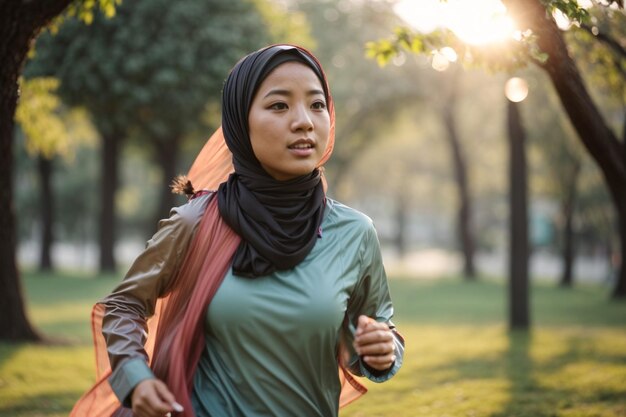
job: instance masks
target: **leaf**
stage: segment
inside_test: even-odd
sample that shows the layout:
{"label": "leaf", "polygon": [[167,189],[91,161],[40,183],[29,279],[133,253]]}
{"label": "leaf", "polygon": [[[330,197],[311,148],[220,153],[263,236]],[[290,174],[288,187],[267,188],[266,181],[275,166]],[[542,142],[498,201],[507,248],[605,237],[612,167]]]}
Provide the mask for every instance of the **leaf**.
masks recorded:
{"label": "leaf", "polygon": [[26,148],[30,155],[41,155],[48,159],[56,155],[71,156],[71,150],[68,131],[60,115],[61,111],[61,102],[55,93],[60,83],[57,79],[49,77],[42,77],[29,80],[20,79],[20,83],[22,92],[15,117],[16,121],[22,129],[27,140]]}

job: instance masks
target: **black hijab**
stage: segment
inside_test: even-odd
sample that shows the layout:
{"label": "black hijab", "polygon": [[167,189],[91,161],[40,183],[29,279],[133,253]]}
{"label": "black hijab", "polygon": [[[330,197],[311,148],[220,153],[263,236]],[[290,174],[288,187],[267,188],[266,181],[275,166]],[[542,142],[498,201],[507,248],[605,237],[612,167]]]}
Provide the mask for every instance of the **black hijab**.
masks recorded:
{"label": "black hijab", "polygon": [[218,207],[223,220],[243,239],[233,257],[233,272],[238,275],[252,278],[269,274],[277,270],[285,270],[293,268],[307,256],[315,244],[324,213],[325,197],[320,171],[316,169],[309,174],[285,181],[277,181],[264,170],[254,154],[249,136],[248,117],[251,104],[260,85],[273,69],[286,62],[295,61],[305,64],[315,72],[322,84],[327,101],[330,99],[324,74],[316,60],[306,51],[292,45],[274,45],[248,55],[238,62],[226,80],[223,91],[222,128],[226,144],[233,155],[234,173],[218,188]]}

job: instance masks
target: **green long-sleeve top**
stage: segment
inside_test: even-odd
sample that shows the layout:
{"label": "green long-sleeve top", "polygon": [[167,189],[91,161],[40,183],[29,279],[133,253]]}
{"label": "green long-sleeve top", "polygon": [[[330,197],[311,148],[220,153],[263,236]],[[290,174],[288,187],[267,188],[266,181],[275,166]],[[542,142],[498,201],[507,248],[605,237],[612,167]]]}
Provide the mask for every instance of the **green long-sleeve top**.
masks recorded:
{"label": "green long-sleeve top", "polygon": [[[370,219],[357,211],[329,199],[321,228],[321,235],[310,254],[296,268],[253,279],[236,276],[230,271],[207,309],[205,320],[205,346],[195,374],[192,402],[197,417],[256,416],[337,416],[340,388],[337,360],[339,342],[343,340],[351,355],[350,370],[377,382],[385,381],[395,374],[402,364],[403,344],[399,337],[395,338],[396,363],[384,373],[369,370],[352,349],[353,331],[359,315],[363,314],[391,324],[393,310],[375,230]],[[153,313],[153,304],[175,269],[203,213],[208,197],[204,196],[174,210],[169,219],[161,222],[160,229],[131,268],[124,281],[104,302],[107,306],[103,327],[114,372],[110,380],[113,390],[125,405],[129,405],[129,395],[139,381],[154,377],[147,365],[143,348],[142,321]]]}

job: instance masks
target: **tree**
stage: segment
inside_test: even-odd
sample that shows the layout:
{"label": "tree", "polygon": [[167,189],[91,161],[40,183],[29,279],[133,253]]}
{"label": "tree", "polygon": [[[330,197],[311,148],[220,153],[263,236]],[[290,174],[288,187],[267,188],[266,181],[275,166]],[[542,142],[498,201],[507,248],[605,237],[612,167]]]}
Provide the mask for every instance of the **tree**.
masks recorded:
{"label": "tree", "polygon": [[568,50],[563,37],[552,18],[546,18],[546,7],[537,0],[526,2],[517,0],[504,2],[522,25],[533,31],[537,36],[537,46],[548,56],[545,62],[536,61],[548,74],[560,98],[562,104],[585,147],[602,171],[615,205],[621,242],[621,256],[622,262],[618,280],[613,291],[613,297],[626,299],[626,192],[626,145],[620,142],[605,120],[589,93],[578,69]]}
{"label": "tree", "polygon": [[[618,140],[589,93],[578,68],[568,49],[563,36],[551,14],[556,8],[572,19],[584,22],[588,13],[576,3],[568,0],[543,1],[539,0],[503,0],[504,5],[515,19],[520,30],[520,41],[512,40],[490,50],[482,50],[465,45],[450,32],[443,31],[424,36],[405,29],[398,30],[394,38],[370,45],[370,52],[384,62],[402,49],[420,53],[426,52],[446,44],[468,52],[464,54],[498,69],[513,69],[532,62],[547,73],[568,116],[585,148],[601,170],[613,201],[617,217],[620,240],[621,266],[617,282],[613,290],[613,298],[626,298],[626,210],[626,161],[626,145]],[[623,5],[622,0],[609,0],[609,4]],[[619,62],[626,60],[626,54],[615,58]]]}
{"label": "tree", "polygon": [[509,306],[510,310],[509,323],[511,329],[527,329],[530,325],[529,302],[529,282],[528,265],[529,253],[528,230],[528,198],[526,144],[526,134],[522,122],[518,103],[508,100],[507,107],[507,121],[509,148],[509,177],[510,185],[509,189],[510,201],[509,207],[510,217],[509,252],[510,256],[509,265]]}
{"label": "tree", "polygon": [[[45,2],[16,2],[9,0],[1,0],[0,5],[0,61],[2,65],[0,72],[0,318],[0,340],[39,340],[40,336],[34,331],[25,314],[15,256],[16,246],[15,215],[13,211],[13,149],[14,119],[18,98],[18,79],[32,42],[39,32],[70,5],[71,0],[53,0]],[[85,12],[95,5],[91,4],[74,9],[78,12]],[[111,5],[111,0],[100,0],[99,6]]]}
{"label": "tree", "polygon": [[126,138],[141,141],[151,152],[163,172],[161,196],[156,218],[162,218],[175,203],[167,183],[176,176],[180,143],[187,135],[194,134],[204,137],[209,128],[205,122],[208,103],[217,101],[223,80],[229,69],[242,55],[268,43],[269,36],[255,5],[245,1],[216,0],[210,1],[187,0],[183,1],[151,0],[129,2],[119,7],[116,18],[109,20],[96,14],[91,25],[87,27],[75,21],[67,21],[55,36],[42,37],[37,43],[37,57],[27,66],[26,75],[54,75],[61,80],[60,93],[67,104],[87,107],[101,135],[104,153],[102,177],[102,206],[100,226],[101,270],[114,270],[113,248],[115,240],[115,195],[118,184],[118,155]]}
{"label": "tree", "polygon": [[[621,143],[626,145],[626,49],[623,44],[626,39],[626,12],[612,7],[595,7],[588,10],[590,17],[580,22],[564,33],[567,44],[584,77],[593,88],[595,102],[607,119],[607,123],[613,128],[617,136],[621,130]],[[606,184],[597,183],[597,179],[601,174],[587,164],[587,157],[582,162],[579,181],[581,185],[595,181],[595,185],[582,186],[577,196],[578,204],[577,208],[580,231],[590,243],[585,249],[598,244],[605,247],[609,263],[615,270],[611,280],[619,276],[618,272],[620,256],[619,231],[615,215],[604,207],[611,202],[606,190]]]}
{"label": "tree", "polygon": [[592,254],[600,254],[606,256],[607,266],[606,283],[614,283],[619,271],[619,237],[615,227],[616,223],[615,213],[610,195],[600,171],[590,158],[581,158],[583,162],[579,176],[580,190],[577,194],[577,201],[576,232],[579,237],[577,245],[577,250]]}
{"label": "tree", "polygon": [[575,219],[580,218],[579,195],[587,192],[581,185],[581,175],[583,164],[583,151],[575,138],[575,133],[567,121],[565,116],[558,108],[558,98],[547,88],[549,81],[545,77],[533,78],[530,82],[535,85],[528,100],[527,108],[536,108],[541,106],[542,112],[532,112],[533,123],[528,130],[532,146],[537,149],[542,160],[540,166],[533,168],[538,179],[535,190],[538,196],[546,196],[557,201],[558,211],[554,222],[558,237],[554,245],[561,255],[562,263],[561,275],[559,282],[561,287],[571,287],[573,283],[577,242],[579,238]]}
{"label": "tree", "polygon": [[576,241],[575,218],[578,202],[578,196],[581,192],[580,179],[583,162],[577,150],[572,148],[568,138],[558,120],[552,120],[553,126],[544,131],[548,140],[542,140],[543,151],[547,154],[546,158],[551,168],[550,181],[554,183],[555,192],[558,199],[560,215],[559,223],[561,234],[559,245],[562,257],[562,271],[560,281],[560,287],[571,287],[573,283],[573,273],[576,254]]}
{"label": "tree", "polygon": [[52,188],[53,162],[56,156],[71,157],[72,147],[69,133],[61,116],[62,110],[60,100],[55,94],[58,84],[58,80],[50,78],[37,78],[29,81],[21,80],[21,98],[16,111],[16,120],[24,132],[27,139],[26,148],[30,155],[37,159],[37,169],[39,176],[39,200],[42,235],[41,240],[39,268],[44,271],[49,271],[53,269],[51,250],[54,239],[53,229],[54,209],[55,203]]}
{"label": "tree", "polygon": [[464,260],[463,273],[466,280],[476,280],[476,273],[474,263],[474,255],[475,247],[472,223],[472,205],[468,175],[467,162],[461,143],[457,128],[456,107],[458,92],[458,80],[460,76],[459,70],[455,69],[449,76],[450,80],[447,84],[447,90],[444,94],[444,101],[440,111],[443,125],[446,131],[446,138],[449,144],[452,162],[458,193],[457,234],[461,247]]}
{"label": "tree", "polygon": [[[80,109],[64,109],[60,118],[67,131],[70,147],[67,154],[55,156],[52,160],[52,179],[50,188],[53,198],[53,230],[54,246],[51,254],[54,267],[59,266],[62,259],[57,256],[63,253],[63,246],[70,244],[75,248],[76,262],[72,267],[82,269],[92,267],[96,261],[95,240],[97,233],[97,220],[94,215],[99,210],[99,190],[95,186],[100,176],[98,170],[100,158],[99,136],[85,111]],[[32,262],[38,260],[32,256],[40,256],[40,243],[42,232],[42,221],[43,207],[37,154],[33,154],[29,147],[31,141],[21,129],[16,129],[14,174],[15,180],[14,208],[19,215],[17,219],[17,240],[24,250],[23,255],[31,254]],[[132,205],[128,198],[134,197],[129,189],[120,199],[121,207],[126,213]],[[144,194],[136,190],[137,201],[143,201]],[[141,220],[141,216],[135,216],[131,225],[138,224]],[[145,182],[151,176],[147,173],[140,179]],[[36,252],[28,251],[36,243]]]}

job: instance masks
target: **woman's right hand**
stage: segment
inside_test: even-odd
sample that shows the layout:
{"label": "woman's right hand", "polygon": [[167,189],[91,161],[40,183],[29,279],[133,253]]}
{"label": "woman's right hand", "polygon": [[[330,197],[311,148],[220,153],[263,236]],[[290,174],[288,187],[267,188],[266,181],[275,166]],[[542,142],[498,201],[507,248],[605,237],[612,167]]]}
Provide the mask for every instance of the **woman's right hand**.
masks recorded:
{"label": "woman's right hand", "polygon": [[147,379],[142,381],[134,388],[131,399],[133,415],[137,417],[165,417],[168,413],[175,412],[183,412],[183,407],[177,403],[173,395],[168,388],[165,383],[157,379]]}

